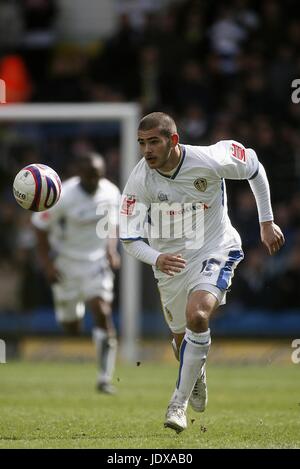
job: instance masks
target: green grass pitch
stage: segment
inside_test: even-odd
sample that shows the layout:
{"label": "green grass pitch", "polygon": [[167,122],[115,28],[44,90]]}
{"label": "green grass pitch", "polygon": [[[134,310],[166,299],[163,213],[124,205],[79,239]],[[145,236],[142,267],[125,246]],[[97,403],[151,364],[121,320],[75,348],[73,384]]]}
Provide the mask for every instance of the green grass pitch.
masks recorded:
{"label": "green grass pitch", "polygon": [[169,429],[163,429],[164,413],[177,376],[177,363],[163,364],[146,362],[138,366],[118,364],[114,382],[118,388],[118,395],[113,397],[97,394],[94,387],[95,367],[92,363],[52,362],[12,362],[0,365],[0,448],[161,448],[165,449],[182,448],[300,448],[300,422],[299,365],[240,366],[208,365],[209,404],[205,414],[198,414],[188,409],[188,429],[179,435]]}

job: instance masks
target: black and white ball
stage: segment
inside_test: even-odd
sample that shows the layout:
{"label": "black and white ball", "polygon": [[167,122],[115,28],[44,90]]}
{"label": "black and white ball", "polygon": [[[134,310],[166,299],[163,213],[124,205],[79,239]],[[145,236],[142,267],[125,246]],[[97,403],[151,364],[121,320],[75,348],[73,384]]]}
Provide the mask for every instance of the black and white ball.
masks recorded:
{"label": "black and white ball", "polygon": [[61,192],[61,182],[57,173],[51,167],[41,164],[30,164],[21,170],[16,176],[13,185],[13,190],[14,196],[19,205],[25,209],[37,212],[46,210],[52,207],[58,202]]}

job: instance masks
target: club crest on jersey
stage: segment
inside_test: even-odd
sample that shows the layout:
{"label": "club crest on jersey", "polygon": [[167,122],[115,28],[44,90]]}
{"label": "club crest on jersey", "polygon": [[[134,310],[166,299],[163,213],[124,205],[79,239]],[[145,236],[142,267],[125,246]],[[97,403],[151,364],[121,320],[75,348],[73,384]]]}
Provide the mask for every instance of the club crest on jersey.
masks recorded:
{"label": "club crest on jersey", "polygon": [[207,189],[207,180],[203,178],[197,178],[194,182],[194,186],[198,191],[203,192]]}
{"label": "club crest on jersey", "polygon": [[124,198],[121,209],[121,214],[128,215],[126,216],[130,216],[133,214],[136,202],[136,196],[134,195],[128,195]]}
{"label": "club crest on jersey", "polygon": [[158,198],[161,202],[169,200],[168,199],[168,198],[167,194],[164,194],[164,193],[160,191],[158,194]]}

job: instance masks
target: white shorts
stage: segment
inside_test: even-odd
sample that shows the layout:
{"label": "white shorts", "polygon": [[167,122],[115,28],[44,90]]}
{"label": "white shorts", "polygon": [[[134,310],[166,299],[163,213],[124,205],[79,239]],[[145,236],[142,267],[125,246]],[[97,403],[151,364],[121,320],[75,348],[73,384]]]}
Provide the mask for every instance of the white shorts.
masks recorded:
{"label": "white shorts", "polygon": [[220,305],[225,304],[227,291],[231,284],[235,269],[244,256],[242,250],[239,248],[216,253],[209,254],[204,257],[197,257],[193,259],[186,266],[184,270],[172,277],[165,275],[158,280],[158,287],[165,319],[172,332],[177,333],[184,333],[186,325],[186,306],[190,293],[197,290],[202,290],[210,292],[216,297]]}
{"label": "white shorts", "polygon": [[62,276],[62,280],[52,286],[53,297],[55,309],[56,318],[58,322],[69,322],[82,319],[85,313],[85,302],[99,296],[105,301],[112,302],[113,298],[113,287],[114,275],[106,261],[84,261],[72,260],[60,256],[55,260],[55,264]]}

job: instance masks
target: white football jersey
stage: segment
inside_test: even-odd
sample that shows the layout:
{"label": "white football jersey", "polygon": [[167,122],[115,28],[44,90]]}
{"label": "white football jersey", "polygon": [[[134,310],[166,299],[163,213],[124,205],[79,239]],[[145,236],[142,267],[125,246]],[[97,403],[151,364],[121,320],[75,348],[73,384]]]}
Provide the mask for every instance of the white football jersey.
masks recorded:
{"label": "white football jersey", "polygon": [[47,211],[34,213],[32,217],[32,224],[38,228],[49,232],[49,240],[52,247],[56,252],[75,260],[96,261],[106,256],[107,234],[108,222],[112,225],[118,225],[118,209],[120,202],[120,193],[118,188],[108,180],[103,177],[99,182],[98,190],[93,194],[89,194],[80,186],[80,177],[73,177],[66,181],[62,185],[62,193],[59,202],[53,207]]}
{"label": "white football jersey", "polygon": [[231,224],[227,211],[226,189],[224,179],[250,179],[256,176],[258,172],[259,164],[256,154],[252,149],[247,149],[241,144],[232,140],[225,140],[210,146],[203,146],[181,145],[182,155],[181,161],[175,173],[171,176],[167,176],[154,169],[150,169],[143,157],[132,172],[127,183],[122,196],[120,214],[120,238],[124,241],[148,238],[150,246],[162,253],[168,252],[182,254],[184,258],[188,259],[199,253],[211,253],[236,247],[241,245],[240,236]]}

